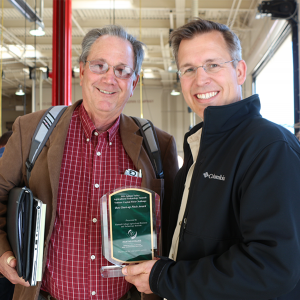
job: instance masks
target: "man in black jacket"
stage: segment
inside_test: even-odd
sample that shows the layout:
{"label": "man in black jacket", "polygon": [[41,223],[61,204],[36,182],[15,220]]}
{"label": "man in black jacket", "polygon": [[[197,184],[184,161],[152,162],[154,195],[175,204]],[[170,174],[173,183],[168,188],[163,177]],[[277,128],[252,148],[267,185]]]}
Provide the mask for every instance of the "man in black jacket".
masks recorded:
{"label": "man in black jacket", "polygon": [[208,300],[300,300],[300,147],[296,137],[282,127],[262,118],[260,114],[260,102],[257,94],[242,100],[241,85],[245,82],[246,72],[246,64],[242,59],[239,39],[227,26],[213,22],[196,19],[174,31],[170,37],[179,72],[183,94],[187,103],[203,121],[186,134],[184,144],[184,164],[175,179],[166,247],[169,258],[150,261],[123,269],[126,279],[135,285],[140,291],[157,294],[169,300],[203,299]]}

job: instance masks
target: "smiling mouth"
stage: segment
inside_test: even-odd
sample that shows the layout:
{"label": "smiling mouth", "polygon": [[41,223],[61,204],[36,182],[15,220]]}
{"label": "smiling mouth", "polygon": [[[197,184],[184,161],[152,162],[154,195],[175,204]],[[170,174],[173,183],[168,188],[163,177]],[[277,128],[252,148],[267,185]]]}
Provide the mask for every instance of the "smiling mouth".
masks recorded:
{"label": "smiling mouth", "polygon": [[217,95],[219,93],[217,92],[209,92],[211,93],[198,94],[195,96],[199,99],[208,99],[213,97]]}
{"label": "smiling mouth", "polygon": [[97,88],[100,92],[106,94],[110,95],[115,93],[116,92],[111,92],[103,90]]}

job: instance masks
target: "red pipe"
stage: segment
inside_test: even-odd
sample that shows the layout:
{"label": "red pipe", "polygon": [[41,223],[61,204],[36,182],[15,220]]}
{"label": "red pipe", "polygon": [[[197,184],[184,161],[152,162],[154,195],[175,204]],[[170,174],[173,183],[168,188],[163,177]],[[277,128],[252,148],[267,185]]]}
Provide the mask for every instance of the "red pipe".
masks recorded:
{"label": "red pipe", "polygon": [[71,0],[53,0],[53,49],[52,72],[52,105],[71,105],[72,101],[72,67],[71,62],[72,54],[71,50],[72,38],[72,17]]}
{"label": "red pipe", "polygon": [[52,54],[52,104],[53,106],[58,105],[57,102],[57,86],[56,82],[57,72],[56,66],[57,68],[57,48],[56,44],[57,36],[57,25],[56,27],[57,21],[56,23],[57,17],[57,5],[58,1],[54,0],[53,1],[53,40],[52,45],[53,43]]}
{"label": "red pipe", "polygon": [[65,100],[65,105],[71,105],[72,103],[72,0],[65,0],[65,54],[65,70],[67,70],[65,78],[65,96],[66,102]]}

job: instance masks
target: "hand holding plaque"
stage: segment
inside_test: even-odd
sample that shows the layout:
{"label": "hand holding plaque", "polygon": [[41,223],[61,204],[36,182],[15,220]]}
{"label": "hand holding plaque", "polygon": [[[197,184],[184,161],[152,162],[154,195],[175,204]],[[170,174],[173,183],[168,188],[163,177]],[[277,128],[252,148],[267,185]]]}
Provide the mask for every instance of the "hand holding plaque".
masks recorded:
{"label": "hand holding plaque", "polygon": [[121,188],[101,197],[102,252],[105,258],[115,266],[105,266],[101,268],[101,273],[103,277],[116,277],[123,276],[121,269],[123,264],[140,262],[154,259],[154,252],[157,248],[156,220],[155,215],[155,200],[158,195],[154,192],[148,189],[140,188]]}

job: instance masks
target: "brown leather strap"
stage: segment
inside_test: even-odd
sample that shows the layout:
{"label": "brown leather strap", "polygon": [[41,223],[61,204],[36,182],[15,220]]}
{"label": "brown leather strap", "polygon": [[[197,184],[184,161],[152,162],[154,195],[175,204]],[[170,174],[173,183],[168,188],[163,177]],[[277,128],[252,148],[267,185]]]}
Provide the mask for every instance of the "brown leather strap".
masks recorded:
{"label": "brown leather strap", "polygon": [[58,300],[56,298],[52,297],[49,293],[42,290],[40,290],[40,293],[45,299],[50,300]]}

